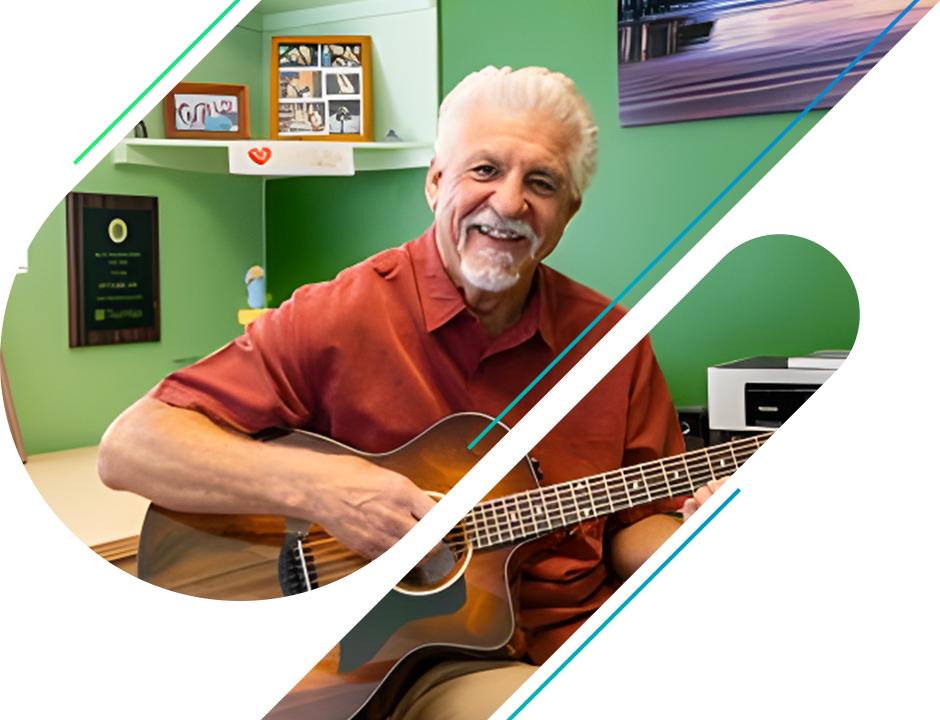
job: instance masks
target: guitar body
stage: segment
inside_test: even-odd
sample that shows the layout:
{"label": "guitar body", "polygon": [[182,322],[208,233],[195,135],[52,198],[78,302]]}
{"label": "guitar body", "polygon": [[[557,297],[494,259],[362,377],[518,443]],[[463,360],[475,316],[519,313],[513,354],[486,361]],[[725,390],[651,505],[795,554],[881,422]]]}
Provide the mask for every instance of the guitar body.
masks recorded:
{"label": "guitar body", "polygon": [[[461,575],[443,589],[416,595],[393,590],[267,715],[272,720],[310,719],[346,720],[358,712],[362,719],[385,718],[416,677],[443,657],[481,657],[502,653],[514,630],[514,613],[505,569],[513,547],[474,552]],[[230,600],[267,599],[284,596],[283,550],[295,541],[303,544],[316,587],[350,574],[368,562],[340,545],[318,526],[296,530],[293,522],[270,516],[180,514],[151,505],[142,528],[138,556],[138,577],[161,587],[200,597]],[[356,455],[406,476],[427,492],[446,494],[507,431],[499,425],[471,450],[466,447],[491,423],[491,417],[469,413],[447,417],[402,447],[385,454],[367,454],[313,434],[296,431],[270,442],[295,444],[323,453]],[[526,457],[486,496],[493,499],[538,487],[534,471]]]}

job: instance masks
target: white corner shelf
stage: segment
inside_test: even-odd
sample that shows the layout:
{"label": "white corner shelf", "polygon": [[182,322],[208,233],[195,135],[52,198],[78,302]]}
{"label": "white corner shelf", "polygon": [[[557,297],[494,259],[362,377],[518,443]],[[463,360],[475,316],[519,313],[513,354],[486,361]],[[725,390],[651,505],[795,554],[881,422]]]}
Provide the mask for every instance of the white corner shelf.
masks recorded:
{"label": "white corner shelf", "polygon": [[[133,139],[125,138],[112,150],[112,159],[115,165],[125,164],[216,174],[229,174],[229,142],[222,140]],[[370,143],[349,143],[353,148],[355,172],[428,167],[433,157],[433,144],[413,142],[374,142]],[[285,142],[258,139],[258,145],[274,142]]]}

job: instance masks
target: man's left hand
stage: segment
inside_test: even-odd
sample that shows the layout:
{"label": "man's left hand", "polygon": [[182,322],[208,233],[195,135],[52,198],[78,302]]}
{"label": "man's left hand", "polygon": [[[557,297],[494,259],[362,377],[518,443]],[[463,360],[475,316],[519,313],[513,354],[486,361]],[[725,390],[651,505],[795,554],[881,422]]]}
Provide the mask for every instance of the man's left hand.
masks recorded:
{"label": "man's left hand", "polygon": [[682,534],[673,550],[684,542],[738,487],[742,491],[728,504],[723,511],[702,530],[669,565],[668,569],[678,577],[693,578],[703,577],[728,562],[759,526],[767,506],[767,492],[752,479],[743,475],[736,475],[716,480],[697,490],[682,506]]}

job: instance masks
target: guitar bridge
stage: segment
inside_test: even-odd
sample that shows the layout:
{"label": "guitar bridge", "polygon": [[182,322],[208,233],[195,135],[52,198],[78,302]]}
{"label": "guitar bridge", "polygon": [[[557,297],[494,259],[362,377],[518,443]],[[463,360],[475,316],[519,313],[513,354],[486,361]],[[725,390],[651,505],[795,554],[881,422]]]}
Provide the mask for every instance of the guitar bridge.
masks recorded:
{"label": "guitar bridge", "polygon": [[285,535],[285,540],[280,553],[278,563],[278,577],[284,597],[310,591],[319,586],[319,580],[311,544],[304,535],[289,534]]}

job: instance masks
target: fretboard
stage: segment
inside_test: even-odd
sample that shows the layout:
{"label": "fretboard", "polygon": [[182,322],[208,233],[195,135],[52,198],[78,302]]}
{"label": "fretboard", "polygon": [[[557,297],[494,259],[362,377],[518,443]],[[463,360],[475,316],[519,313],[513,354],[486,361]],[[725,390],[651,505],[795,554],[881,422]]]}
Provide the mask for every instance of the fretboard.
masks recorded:
{"label": "fretboard", "polygon": [[475,550],[530,540],[581,522],[664,499],[690,495],[708,482],[731,476],[773,433],[767,433],[598,475],[535,489],[482,502],[465,517],[463,525],[468,540]]}

